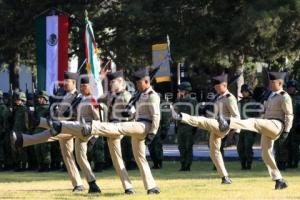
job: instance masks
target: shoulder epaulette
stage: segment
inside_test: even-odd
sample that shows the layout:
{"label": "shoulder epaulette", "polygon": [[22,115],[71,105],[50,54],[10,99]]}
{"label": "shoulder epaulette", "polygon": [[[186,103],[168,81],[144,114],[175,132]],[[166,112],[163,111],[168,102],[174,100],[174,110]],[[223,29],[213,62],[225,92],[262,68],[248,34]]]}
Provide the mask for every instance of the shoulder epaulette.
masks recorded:
{"label": "shoulder epaulette", "polygon": [[228,98],[232,95],[228,93],[226,96]]}
{"label": "shoulder epaulette", "polygon": [[286,93],[287,92],[283,91],[279,93],[282,95],[285,95]]}
{"label": "shoulder epaulette", "polygon": [[153,91],[151,91],[147,93],[150,95],[153,94]]}

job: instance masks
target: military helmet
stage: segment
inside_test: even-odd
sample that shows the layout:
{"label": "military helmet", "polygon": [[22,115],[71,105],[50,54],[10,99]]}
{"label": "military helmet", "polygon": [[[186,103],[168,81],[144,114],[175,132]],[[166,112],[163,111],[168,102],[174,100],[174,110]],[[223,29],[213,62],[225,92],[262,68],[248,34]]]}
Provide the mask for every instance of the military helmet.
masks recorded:
{"label": "military helmet", "polygon": [[23,92],[17,92],[15,95],[15,99],[18,100],[27,101],[26,94]]}
{"label": "military helmet", "polygon": [[241,92],[248,92],[252,94],[253,92],[253,90],[251,86],[247,84],[243,84],[241,87]]}
{"label": "military helmet", "polygon": [[297,88],[298,84],[299,83],[295,80],[290,80],[286,83],[287,89],[289,87],[293,87]]}
{"label": "military helmet", "polygon": [[47,101],[49,101],[49,97],[46,91],[39,91],[37,95],[38,98],[41,97],[45,99]]}
{"label": "military helmet", "polygon": [[192,91],[192,87],[190,82],[182,82],[178,87],[179,90],[184,90],[190,92]]}

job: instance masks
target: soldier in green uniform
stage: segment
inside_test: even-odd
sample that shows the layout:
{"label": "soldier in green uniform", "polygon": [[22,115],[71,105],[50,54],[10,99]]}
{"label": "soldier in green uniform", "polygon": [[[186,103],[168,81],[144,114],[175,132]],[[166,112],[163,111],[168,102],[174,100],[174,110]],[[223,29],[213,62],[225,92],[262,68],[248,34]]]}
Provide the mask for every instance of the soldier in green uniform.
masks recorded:
{"label": "soldier in green uniform", "polygon": [[[178,121],[177,123],[176,121],[176,131],[178,143],[178,147],[180,154],[180,158],[181,166],[180,171],[190,171],[191,163],[192,165],[193,153],[193,144],[194,142],[193,137],[196,131],[196,128],[191,126],[187,124],[182,123]],[[178,87],[177,99],[175,105],[175,106],[178,111],[179,112],[183,112],[189,114],[193,116],[196,103],[197,103],[196,100],[191,98],[189,94],[192,90],[191,84],[188,82],[182,82]]]}
{"label": "soldier in green uniform", "polygon": [[151,159],[153,163],[152,169],[161,169],[163,165],[162,163],[163,159],[163,141],[166,137],[170,126],[170,123],[171,115],[168,102],[161,98],[162,103],[161,106],[161,116],[159,129],[153,140],[151,144],[148,145],[148,147]]}
{"label": "soldier in green uniform", "polygon": [[[43,144],[38,144],[34,146],[35,148],[38,164],[38,171],[41,172],[46,172],[50,170],[51,158],[50,152],[51,144],[49,143],[41,143]],[[34,114],[39,118],[42,117],[48,116],[49,110],[49,106],[48,101],[49,103],[49,98],[46,91],[40,91],[37,96],[37,103]],[[45,130],[47,129],[45,129],[40,127],[36,127],[34,131],[34,133],[39,133]]]}
{"label": "soldier in green uniform", "polygon": [[[33,133],[35,126],[29,121],[31,121],[30,117],[31,118],[30,114],[33,112],[34,112],[35,98],[34,94],[26,92],[26,100],[27,98],[26,104],[28,120],[28,131],[29,133]],[[35,170],[38,168],[37,157],[34,146],[30,146],[25,149],[27,149],[28,165],[27,170]]]}
{"label": "soldier in green uniform", "polygon": [[294,114],[295,115],[292,128],[288,137],[288,143],[287,147],[288,153],[288,160],[287,167],[290,168],[297,168],[300,156],[299,148],[300,144],[300,96],[298,92],[297,91],[298,85],[297,81],[293,80],[291,80],[287,82],[287,91],[291,97],[293,106]]}
{"label": "soldier in green uniform", "polygon": [[[15,94],[15,104],[13,114],[13,131],[15,131],[17,135],[18,134],[22,134],[23,132],[27,132],[27,129],[26,124],[24,119],[28,118],[27,114],[26,101],[26,96],[24,92],[18,92],[16,93]],[[21,149],[15,149],[13,150],[13,154],[15,158],[16,166],[15,171],[22,171],[26,170],[27,164],[27,150],[28,149],[25,148]]]}
{"label": "soldier in green uniform", "polygon": [[[241,164],[241,169],[244,170],[250,170],[252,165],[253,155],[253,150],[252,148],[255,141],[256,133],[251,131],[246,130],[242,130],[240,133],[238,142],[237,147],[237,149],[239,156]],[[241,92],[243,96],[239,103],[240,103],[240,109],[241,117],[242,119],[246,119],[250,117],[257,117],[253,111],[247,112],[245,112],[249,109],[254,107],[255,100],[252,97],[253,91],[250,85],[246,84],[243,84],[241,88]]]}
{"label": "soldier in green uniform", "polygon": [[4,167],[5,160],[4,149],[4,142],[5,128],[4,130],[5,122],[4,118],[5,120],[6,109],[7,109],[5,105],[4,106],[3,97],[3,93],[1,89],[0,91],[0,171],[2,171]]}
{"label": "soldier in green uniform", "polygon": [[3,103],[2,108],[6,110],[4,112],[3,110],[3,117],[2,119],[4,123],[3,124],[4,136],[3,134],[4,145],[3,143],[4,159],[4,163],[3,170],[10,170],[14,169],[14,160],[12,156],[12,150],[10,144],[10,137],[9,132],[11,131],[12,127],[12,99],[10,94],[8,93],[3,93]]}
{"label": "soldier in green uniform", "polygon": [[103,137],[94,138],[96,139],[96,141],[93,146],[91,150],[91,151],[88,152],[89,161],[94,163],[94,167],[93,171],[96,172],[102,172],[104,168],[105,159],[104,146],[104,139]]}

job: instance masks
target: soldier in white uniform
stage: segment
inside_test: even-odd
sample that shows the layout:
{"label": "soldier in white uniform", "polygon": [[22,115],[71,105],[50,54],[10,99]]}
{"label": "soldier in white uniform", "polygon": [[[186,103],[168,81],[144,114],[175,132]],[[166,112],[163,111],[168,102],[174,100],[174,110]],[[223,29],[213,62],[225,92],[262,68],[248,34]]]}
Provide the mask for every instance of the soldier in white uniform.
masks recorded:
{"label": "soldier in white uniform", "polygon": [[[14,132],[11,137],[12,146],[18,148],[59,140],[61,147],[61,152],[70,178],[74,187],[73,191],[76,192],[83,191],[83,184],[73,156],[74,146],[74,136],[66,132],[65,132],[53,138],[49,129],[42,132],[34,135],[23,134],[18,136]],[[81,79],[81,90],[83,95],[82,99],[77,99],[81,101],[78,107],[71,108],[70,105],[75,100],[75,93],[78,98],[78,95],[75,87],[78,74],[69,72],[65,72],[65,89],[67,93],[64,97],[61,104],[58,105],[58,114],[55,116],[62,120],[65,116],[65,111],[70,109],[70,115],[72,116],[72,120],[77,121],[76,117],[84,117],[87,121],[91,121],[94,119],[99,120],[99,111],[92,103],[93,101],[90,92],[89,79],[86,77]],[[75,151],[76,159],[87,180],[89,187],[89,193],[96,193],[101,192],[97,185],[95,176],[87,159],[87,143],[90,137],[82,137],[78,138],[75,138]],[[48,129],[50,128],[42,117],[39,126]],[[75,121],[68,121],[73,122]]]}
{"label": "soldier in white uniform", "polygon": [[289,132],[292,126],[293,120],[293,107],[291,98],[288,93],[283,90],[283,88],[285,73],[283,72],[270,72],[269,75],[270,84],[270,88],[272,92],[268,99],[265,103],[265,112],[262,119],[255,118],[251,118],[243,120],[231,118],[227,120],[222,117],[218,119],[220,131],[225,131],[229,129],[242,129],[256,132],[261,134],[262,157],[268,169],[269,174],[275,182],[275,189],[283,189],[289,186],[283,178],[278,168],[277,168],[273,153],[273,149],[274,141],[280,137],[287,138]]}
{"label": "soldier in white uniform", "polygon": [[[137,85],[137,89],[142,93],[136,104],[135,122],[104,123],[97,120],[93,120],[91,124],[87,123],[77,125],[72,127],[72,134],[77,135],[83,135],[87,136],[92,135],[99,135],[109,137],[117,137],[123,135],[127,135],[132,137],[132,145],[134,157],[138,165],[141,175],[143,179],[144,187],[147,191],[147,194],[156,194],[160,193],[160,191],[156,184],[151,172],[148,162],[147,162],[145,153],[146,145],[150,144],[158,130],[160,121],[160,98],[158,94],[154,91],[150,84],[149,72],[147,68],[142,69],[134,73],[134,77]],[[71,128],[67,122],[61,121],[62,125],[62,131],[65,128]]]}
{"label": "soldier in white uniform", "polygon": [[[218,173],[222,180],[221,184],[231,184],[232,182],[225,167],[222,155],[220,149],[221,145],[221,141],[225,136],[231,132],[237,132],[240,130],[233,130],[219,131],[218,122],[215,118],[209,118],[202,116],[192,116],[185,113],[177,113],[171,105],[172,115],[174,119],[186,124],[203,129],[208,130],[210,134],[209,142],[210,150],[210,156],[213,162],[216,167]],[[227,75],[221,75],[219,76],[213,77],[213,81],[214,87],[218,94],[215,98],[214,105],[214,115],[218,115],[221,114],[227,117],[232,117],[238,119],[240,118],[239,109],[238,111],[237,101],[233,94],[230,93],[227,88]]]}

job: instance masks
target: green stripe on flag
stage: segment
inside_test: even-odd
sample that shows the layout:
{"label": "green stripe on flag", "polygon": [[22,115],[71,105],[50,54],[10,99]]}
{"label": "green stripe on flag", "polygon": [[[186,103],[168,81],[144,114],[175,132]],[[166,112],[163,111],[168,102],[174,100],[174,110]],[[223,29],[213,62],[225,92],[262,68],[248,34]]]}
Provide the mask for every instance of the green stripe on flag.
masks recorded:
{"label": "green stripe on flag", "polygon": [[36,44],[37,62],[37,86],[38,90],[45,90],[46,88],[46,17],[38,17],[35,24],[36,34]]}
{"label": "green stripe on flag", "polygon": [[94,74],[94,67],[93,56],[94,50],[92,36],[90,30],[89,32],[88,44],[89,46],[89,61],[90,65],[91,73]]}

